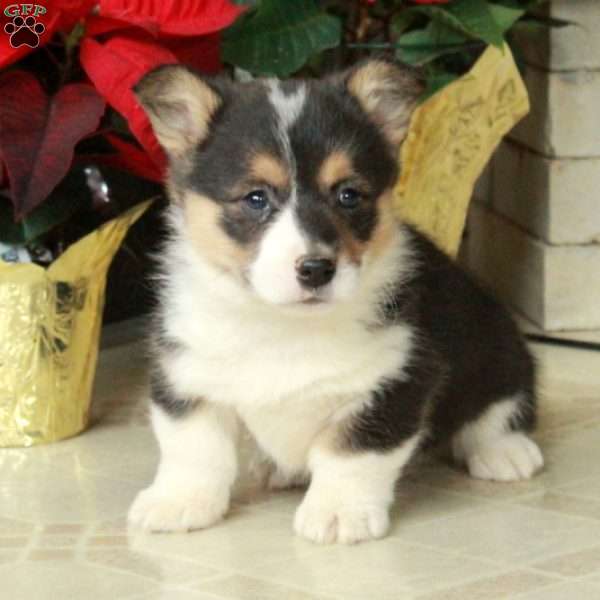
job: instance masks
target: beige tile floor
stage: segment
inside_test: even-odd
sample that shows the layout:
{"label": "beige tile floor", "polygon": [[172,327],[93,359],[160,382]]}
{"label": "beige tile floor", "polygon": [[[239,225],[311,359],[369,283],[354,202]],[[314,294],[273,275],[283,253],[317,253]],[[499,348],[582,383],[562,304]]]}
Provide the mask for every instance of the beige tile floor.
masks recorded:
{"label": "beige tile floor", "polygon": [[292,536],[291,518],[302,493],[257,494],[238,500],[228,519],[210,530],[183,535],[149,535],[127,532],[124,516],[136,492],[151,480],[158,454],[146,417],[144,354],[139,344],[111,347],[102,353],[94,398],[94,423],[88,432],[74,439],[40,448],[0,450],[0,599],[48,600],[141,598],[174,600],[243,599],[255,600],[374,599],[483,600],[517,598],[524,600],[600,599],[600,353],[545,346],[533,346],[542,368],[542,401],[538,439],[547,458],[546,470],[529,483],[495,484],[474,481],[442,462],[430,458],[414,466],[399,486],[391,534],[385,540],[351,547],[319,547]]}

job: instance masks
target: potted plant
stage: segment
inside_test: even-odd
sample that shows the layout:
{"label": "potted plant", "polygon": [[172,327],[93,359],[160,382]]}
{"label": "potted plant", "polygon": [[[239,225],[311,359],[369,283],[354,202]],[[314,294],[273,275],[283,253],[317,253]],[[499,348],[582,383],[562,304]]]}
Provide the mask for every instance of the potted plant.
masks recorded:
{"label": "potted plant", "polygon": [[130,225],[139,218],[149,204],[140,200],[158,192],[165,160],[148,124],[134,100],[130,88],[145,71],[159,64],[184,61],[210,74],[220,70],[219,30],[233,22],[242,9],[225,0],[200,3],[191,7],[172,2],[159,6],[113,1],[64,1],[35,4],[12,4],[3,11],[0,36],[0,368],[0,446],[31,445],[72,436],[86,427],[97,355],[108,265]]}

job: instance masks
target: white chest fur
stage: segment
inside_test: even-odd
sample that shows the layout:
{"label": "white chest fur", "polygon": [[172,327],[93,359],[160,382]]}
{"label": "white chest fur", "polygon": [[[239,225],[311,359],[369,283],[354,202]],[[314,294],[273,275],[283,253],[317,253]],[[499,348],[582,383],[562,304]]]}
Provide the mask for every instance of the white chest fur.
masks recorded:
{"label": "white chest fur", "polygon": [[405,325],[378,327],[368,324],[368,309],[356,302],[330,310],[316,308],[303,314],[288,312],[239,296],[239,288],[233,290],[231,281],[212,273],[210,281],[195,267],[193,273],[182,269],[169,278],[163,312],[163,326],[168,337],[179,341],[185,349],[163,357],[165,371],[176,391],[184,397],[203,397],[212,402],[223,403],[234,407],[263,448],[279,463],[292,468],[302,468],[312,439],[330,422],[350,412],[369,400],[372,392],[385,378],[400,377],[412,343],[412,331]]}

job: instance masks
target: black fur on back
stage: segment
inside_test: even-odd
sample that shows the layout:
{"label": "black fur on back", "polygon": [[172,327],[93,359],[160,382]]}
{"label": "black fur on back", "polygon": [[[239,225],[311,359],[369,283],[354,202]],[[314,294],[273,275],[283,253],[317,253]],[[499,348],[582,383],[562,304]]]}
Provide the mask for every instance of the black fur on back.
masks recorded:
{"label": "black fur on back", "polygon": [[368,408],[356,417],[347,432],[346,441],[349,447],[382,451],[390,450],[418,431],[424,420],[432,440],[442,440],[449,437],[464,425],[476,419],[493,403],[512,397],[520,398],[518,414],[509,425],[514,429],[531,430],[535,423],[535,364],[515,324],[505,308],[429,240],[411,227],[405,225],[417,263],[413,275],[398,288],[395,299],[382,308],[388,324],[395,321],[407,323],[414,328],[417,340],[415,349],[401,381],[387,381],[380,391],[374,392],[373,401]]}

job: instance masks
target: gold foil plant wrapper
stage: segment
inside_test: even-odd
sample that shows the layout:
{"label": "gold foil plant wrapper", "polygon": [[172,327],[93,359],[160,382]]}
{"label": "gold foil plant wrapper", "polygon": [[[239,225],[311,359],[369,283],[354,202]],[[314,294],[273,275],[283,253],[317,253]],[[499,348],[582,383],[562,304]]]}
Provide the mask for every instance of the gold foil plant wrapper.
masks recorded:
{"label": "gold foil plant wrapper", "polygon": [[489,47],[469,72],[424,102],[413,114],[408,134],[401,151],[401,175],[395,191],[395,204],[398,217],[413,224],[450,255],[455,256],[458,250],[474,185],[494,150],[502,138],[529,110],[528,94],[507,45],[501,49]]}
{"label": "gold foil plant wrapper", "polygon": [[0,447],[33,445],[53,441],[72,436],[82,431],[88,423],[90,400],[97,359],[107,272],[113,257],[130,226],[142,215],[151,202],[147,201],[134,207],[119,217],[106,223],[71,246],[46,269],[34,264],[0,262]]}

